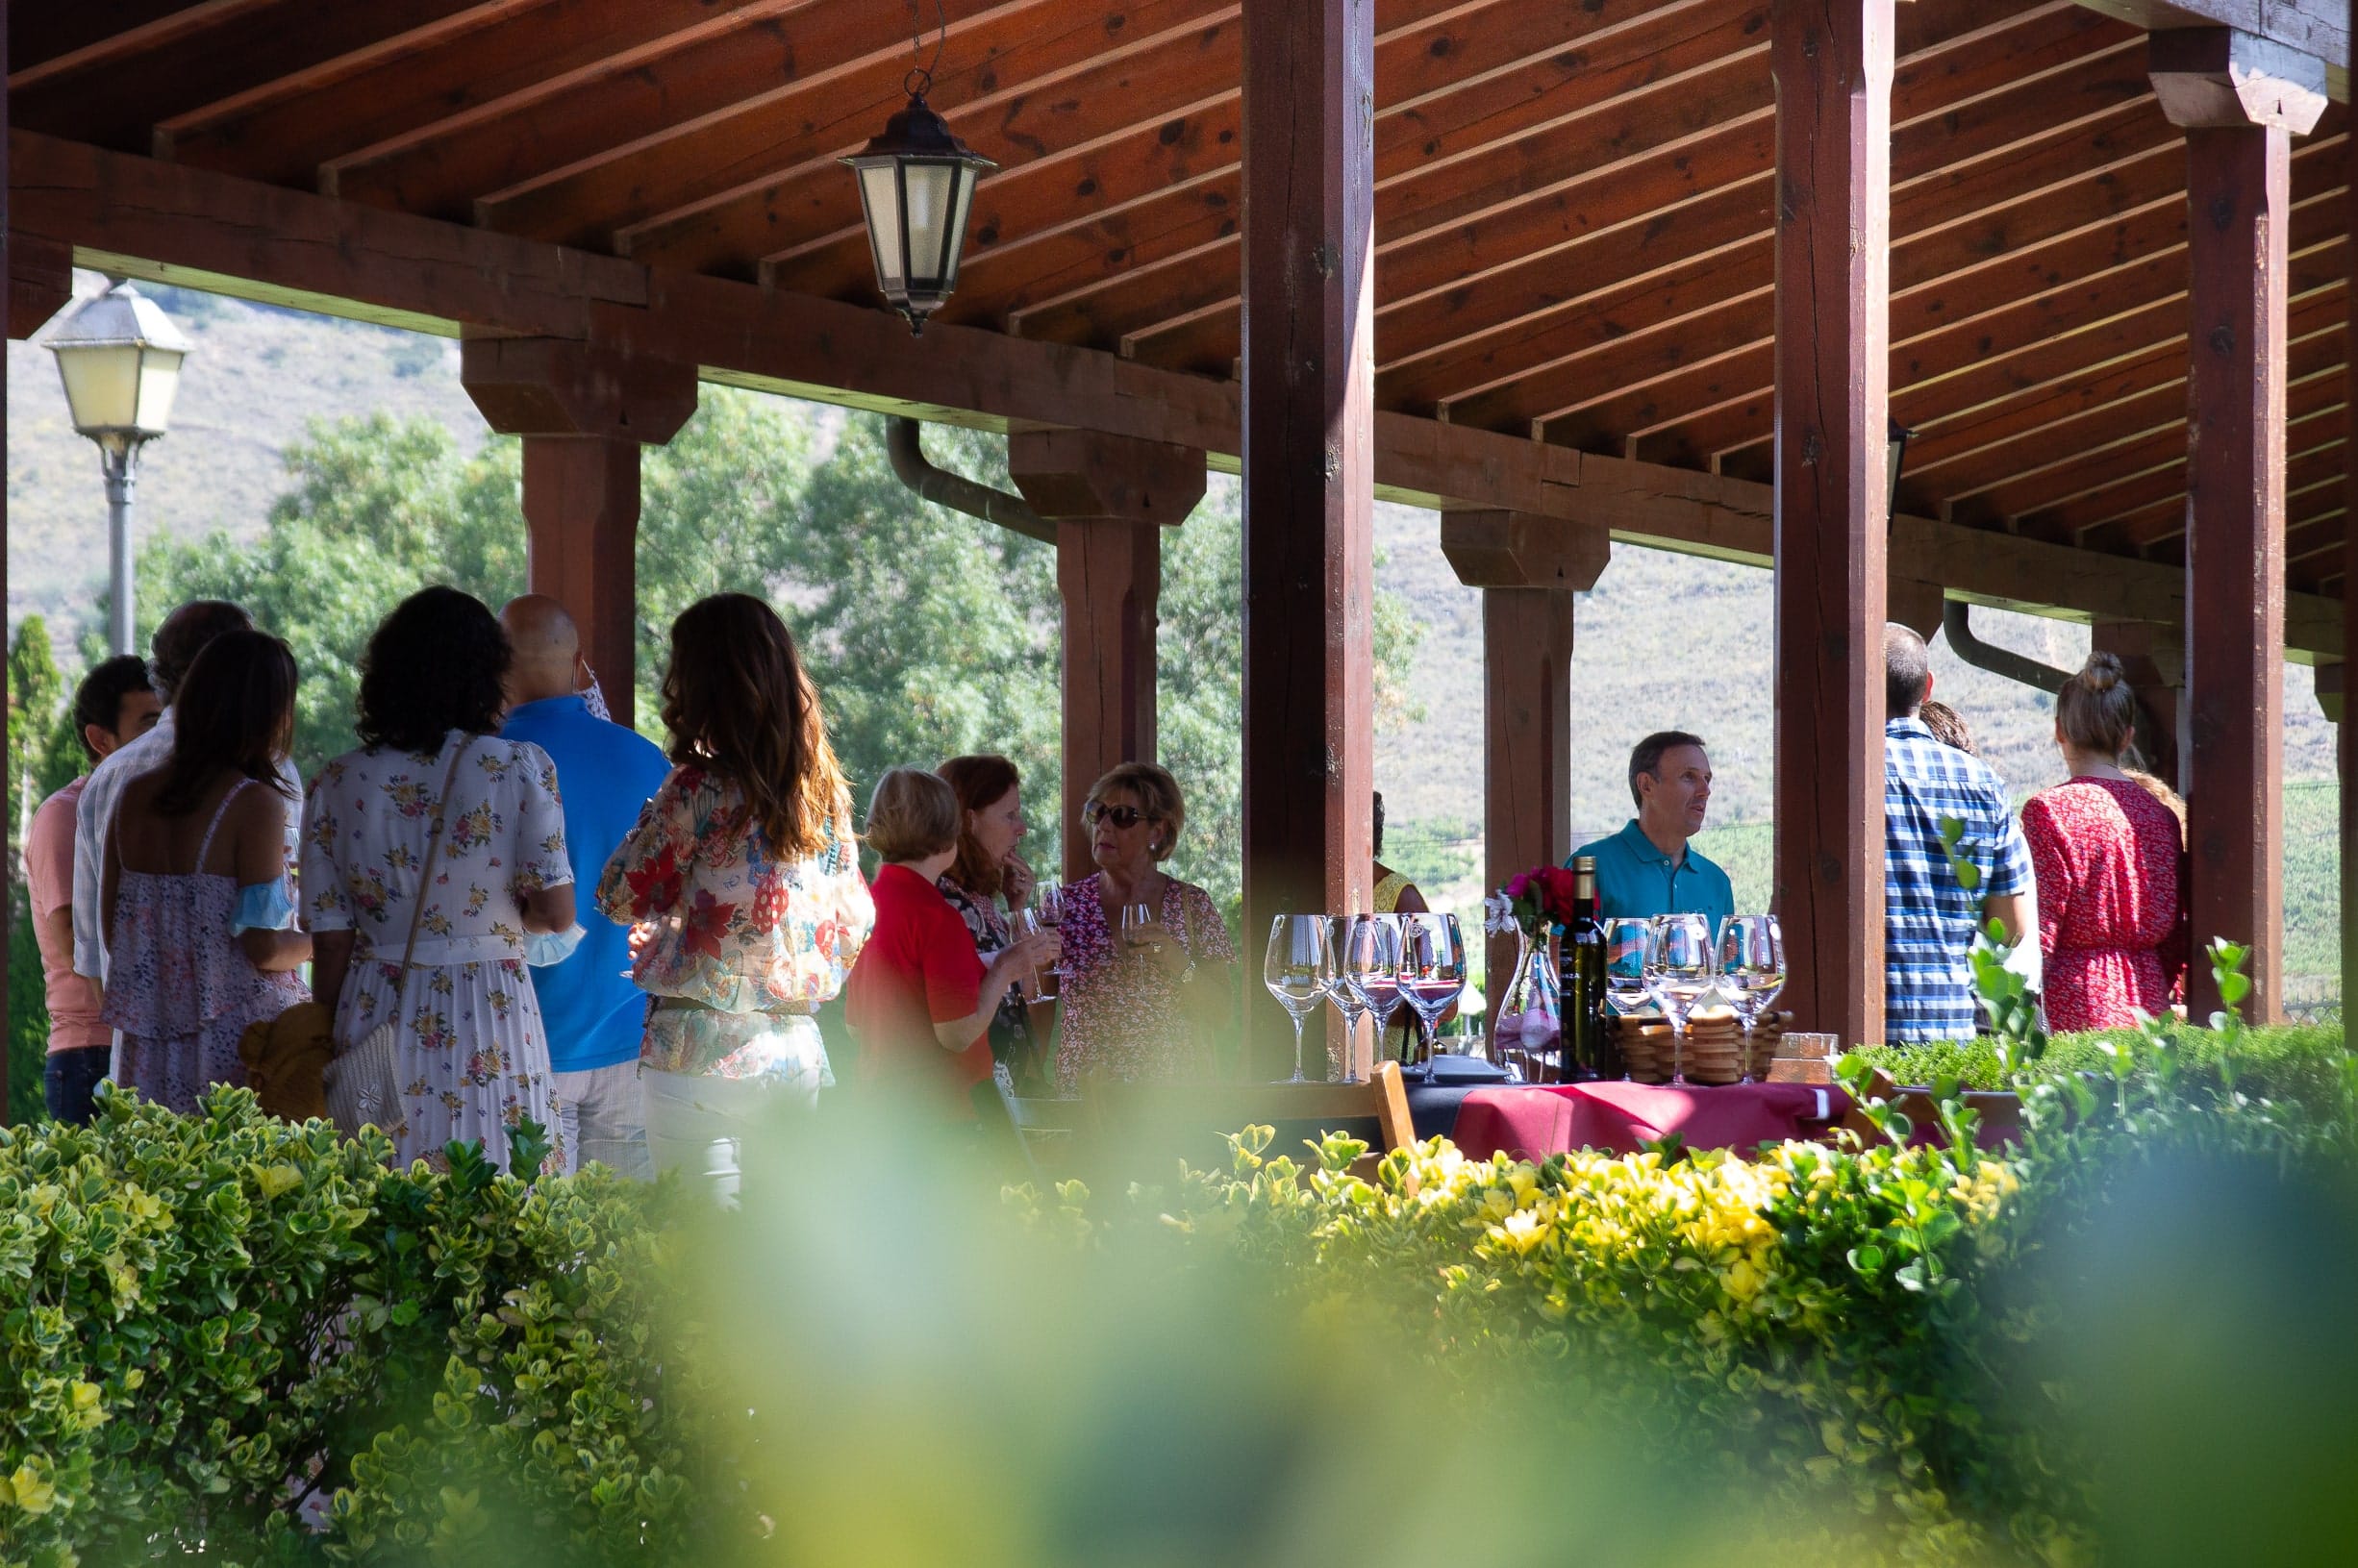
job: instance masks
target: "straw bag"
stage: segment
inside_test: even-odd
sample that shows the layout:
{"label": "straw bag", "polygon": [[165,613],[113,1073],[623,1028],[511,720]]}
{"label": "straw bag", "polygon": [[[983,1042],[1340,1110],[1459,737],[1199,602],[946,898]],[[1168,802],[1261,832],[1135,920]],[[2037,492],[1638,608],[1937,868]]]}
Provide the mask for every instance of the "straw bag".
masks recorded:
{"label": "straw bag", "polygon": [[344,1135],[355,1136],[367,1124],[383,1128],[397,1120],[400,1092],[397,1071],[397,1039],[406,1004],[409,974],[447,806],[460,761],[472,744],[464,741],[454,756],[435,810],[391,1009],[385,1020],[329,1062],[322,1078],[328,1114]]}

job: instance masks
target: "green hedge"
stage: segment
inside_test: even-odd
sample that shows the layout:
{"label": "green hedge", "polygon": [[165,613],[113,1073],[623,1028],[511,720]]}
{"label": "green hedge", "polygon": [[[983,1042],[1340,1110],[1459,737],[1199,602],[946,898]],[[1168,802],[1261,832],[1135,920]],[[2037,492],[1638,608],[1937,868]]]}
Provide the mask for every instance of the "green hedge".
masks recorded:
{"label": "green hedge", "polygon": [[1330,1138],[1302,1168],[1257,1129],[1237,1135],[1233,1169],[1119,1192],[997,1190],[973,1152],[893,1132],[797,1131],[802,1158],[749,1168],[743,1212],[702,1218],[679,1190],[588,1176],[525,1183],[454,1149],[448,1171],[383,1169],[384,1147],[266,1120],[244,1091],[218,1091],[193,1119],[114,1097],[97,1126],[0,1135],[0,1558],[93,1565],[195,1553],[217,1562],[1085,1565],[1338,1560],[2035,1563],[2334,1560],[2358,1524],[2346,1489],[2358,1368],[2342,1318],[2358,1286],[2358,1071],[2316,1105],[2195,1092],[2188,1046],[2126,1063],[2104,1093],[2075,1076],[2032,1086],[2024,1140],[2001,1159],[1931,1148],[1784,1146],[1748,1162],[1707,1154],[1470,1161],[1441,1141],[1385,1157],[1372,1182],[1348,1174],[1358,1144]]}
{"label": "green hedge", "polygon": [[[2337,1101],[2345,1048],[2343,1025],[2338,1018],[2325,1022],[2245,1028],[2236,1048],[2239,1066],[2238,1085],[2246,1095],[2298,1104],[2317,1112],[2329,1112]],[[1985,1038],[1969,1042],[1867,1048],[1856,1055],[1869,1065],[1886,1070],[1900,1085],[1928,1085],[1949,1073],[1968,1088],[1995,1089],[2011,1086],[1992,1042]],[[2033,1083],[2084,1073],[2109,1080],[2120,1052],[2140,1053],[2144,1038],[2135,1029],[2052,1036],[2043,1056],[2022,1073]],[[2179,1028],[2173,1032],[2179,1040],[2180,1088],[2186,1092],[2215,1098],[2221,1089],[2220,1036],[2208,1030]]]}

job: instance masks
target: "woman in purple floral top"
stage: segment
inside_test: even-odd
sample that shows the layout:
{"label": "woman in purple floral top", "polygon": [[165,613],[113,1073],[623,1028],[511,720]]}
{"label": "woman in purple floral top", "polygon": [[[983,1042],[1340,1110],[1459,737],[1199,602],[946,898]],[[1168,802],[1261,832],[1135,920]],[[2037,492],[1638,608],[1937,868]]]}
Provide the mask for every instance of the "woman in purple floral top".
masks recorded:
{"label": "woman in purple floral top", "polygon": [[694,604],[675,621],[663,708],[675,767],[603,870],[597,905],[614,921],[636,925],[634,980],[653,997],[641,1047],[650,1157],[657,1170],[685,1166],[723,1202],[734,1200],[743,1137],[776,1100],[811,1108],[834,1079],[813,1013],[840,991],[874,922],[873,905],[858,867],[848,795],[816,698],[787,628],[761,599],[725,593]]}
{"label": "woman in purple floral top", "polygon": [[[1073,1094],[1089,1077],[1165,1081],[1208,1075],[1216,1033],[1229,1022],[1235,953],[1227,929],[1205,889],[1166,876],[1159,866],[1170,856],[1186,816],[1182,795],[1170,773],[1153,764],[1133,761],[1116,767],[1095,783],[1082,815],[1098,873],[1066,886],[1060,989],[1063,1016],[1055,1069],[1060,1093]],[[1147,905],[1158,918],[1122,940],[1119,911],[1133,903]]]}

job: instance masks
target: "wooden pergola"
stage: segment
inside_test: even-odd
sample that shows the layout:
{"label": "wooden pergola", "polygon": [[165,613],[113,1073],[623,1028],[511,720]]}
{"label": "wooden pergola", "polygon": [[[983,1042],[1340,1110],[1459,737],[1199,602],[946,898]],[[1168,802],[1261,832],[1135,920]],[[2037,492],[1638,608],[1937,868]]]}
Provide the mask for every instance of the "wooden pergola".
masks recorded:
{"label": "wooden pergola", "polygon": [[[1280,908],[1364,908],[1369,876],[1371,504],[1378,495],[1437,509],[1448,559],[1486,598],[1489,873],[1566,854],[1574,604],[1620,540],[1776,568],[1776,901],[1796,958],[1788,1000],[1805,1025],[1881,1037],[1881,622],[1933,629],[1946,600],[2076,617],[2131,659],[2191,798],[2195,928],[2258,944],[2263,1011],[2276,1006],[2281,957],[2282,656],[2311,661],[2336,719],[2347,626],[2350,224],[2346,6],[2323,0],[952,0],[933,105],[1001,168],[979,190],[958,293],[920,338],[879,306],[852,179],[838,163],[900,106],[915,19],[891,0],[88,0],[11,9],[5,60],[11,335],[29,333],[64,302],[74,263],[463,337],[464,380],[494,429],[522,435],[532,579],[582,617],[601,669],[629,663],[640,447],[678,430],[703,379],[1007,432],[1016,482],[1060,536],[1068,782],[1154,748],[1151,629],[1162,527],[1183,518],[1209,465],[1242,472],[1245,510],[1244,838],[1248,933]],[[1886,412],[1916,432],[1890,516]]]}

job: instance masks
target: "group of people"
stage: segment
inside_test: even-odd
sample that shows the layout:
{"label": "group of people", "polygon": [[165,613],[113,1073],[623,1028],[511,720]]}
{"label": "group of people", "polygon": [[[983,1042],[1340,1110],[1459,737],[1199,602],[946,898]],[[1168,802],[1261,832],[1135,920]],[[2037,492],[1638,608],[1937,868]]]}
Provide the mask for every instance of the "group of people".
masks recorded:
{"label": "group of people", "polygon": [[[1162,767],[1127,762],[1095,783],[1081,817],[1096,870],[1034,908],[1018,774],[1003,756],[891,769],[876,783],[862,834],[816,689],[783,621],[757,597],[716,594],[677,617],[662,693],[665,749],[607,719],[572,621],[553,599],[526,595],[499,613],[456,588],[429,587],[406,599],[377,626],[362,660],[354,750],[326,762],[305,790],[290,765],[299,673],[288,647],[217,600],[181,606],[156,632],[152,664],[125,655],[93,667],[75,693],[76,727],[94,770],[40,805],[25,851],[53,1020],[46,1094],[54,1117],[87,1121],[106,1079],[185,1112],[213,1084],[246,1082],[239,1042],[315,999],[339,1055],[390,1024],[396,1105],[382,1120],[399,1159],[439,1158],[447,1142],[479,1140],[497,1162],[527,1118],[550,1131],[557,1169],[595,1159],[630,1176],[681,1167],[723,1198],[734,1193],[743,1141],[765,1119],[814,1109],[838,1083],[818,1013],[841,995],[855,1091],[938,1124],[970,1125],[994,1065],[1068,1092],[1087,1077],[1170,1078],[1195,1072],[1234,1005],[1233,946],[1209,894],[1166,872],[1187,819],[1180,788]],[[872,883],[860,866],[863,839],[882,861]]]}
{"label": "group of people", "polygon": [[[1972,1037],[1978,1025],[1970,955],[1976,934],[1995,920],[2014,948],[2010,959],[2041,996],[2049,1027],[2061,1031],[2114,1029],[2167,1012],[2180,999],[2191,947],[2181,892],[2184,804],[2144,767],[2136,747],[2138,703],[2117,657],[2096,651],[2056,696],[2054,736],[2067,778],[2013,809],[2002,779],[1977,757],[1963,718],[1932,698],[1933,678],[1923,638],[1895,623],[1885,634],[1885,1038],[1900,1044]],[[1674,730],[1649,735],[1633,750],[1627,777],[1638,814],[1619,832],[1575,852],[1595,861],[1599,915],[1703,914],[1716,930],[1735,903],[1728,875],[1689,844],[1705,824],[1713,775],[1703,740]],[[1953,845],[1943,834],[1944,820],[1962,829]],[[1957,874],[1958,862],[1974,868],[1970,885]]]}

